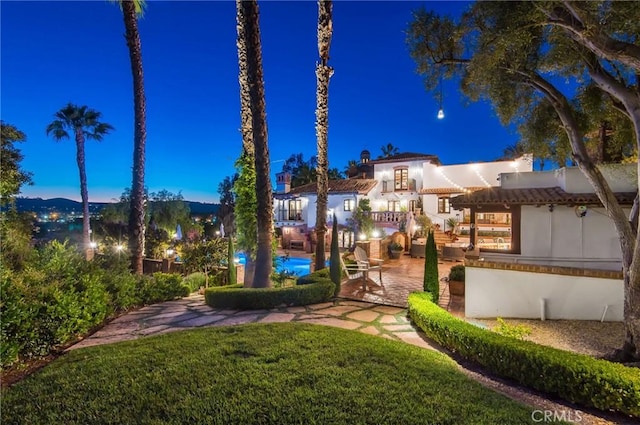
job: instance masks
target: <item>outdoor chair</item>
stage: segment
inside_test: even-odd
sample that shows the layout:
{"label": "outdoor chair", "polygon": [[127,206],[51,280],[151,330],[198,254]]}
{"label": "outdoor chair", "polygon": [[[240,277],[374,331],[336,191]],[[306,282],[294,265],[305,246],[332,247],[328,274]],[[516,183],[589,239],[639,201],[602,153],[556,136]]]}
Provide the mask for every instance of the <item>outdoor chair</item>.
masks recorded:
{"label": "outdoor chair", "polygon": [[352,263],[346,264],[342,255],[340,255],[340,259],[342,268],[347,277],[348,281],[357,280],[362,280],[362,284],[363,290],[366,290],[366,282],[368,278],[368,269],[364,263]]}
{"label": "outdoor chair", "polygon": [[354,254],[359,265],[363,266],[369,271],[373,271],[378,270],[379,272],[380,283],[382,286],[382,265],[385,260],[374,258],[369,258],[365,250],[360,247],[355,247]]}

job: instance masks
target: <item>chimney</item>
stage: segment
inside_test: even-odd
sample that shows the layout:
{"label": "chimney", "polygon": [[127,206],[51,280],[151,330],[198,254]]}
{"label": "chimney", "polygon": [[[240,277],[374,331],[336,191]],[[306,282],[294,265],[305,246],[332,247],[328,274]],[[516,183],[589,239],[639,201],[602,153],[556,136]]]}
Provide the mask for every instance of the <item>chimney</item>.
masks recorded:
{"label": "chimney", "polygon": [[289,192],[291,188],[291,174],[287,172],[276,173],[276,193],[280,194]]}

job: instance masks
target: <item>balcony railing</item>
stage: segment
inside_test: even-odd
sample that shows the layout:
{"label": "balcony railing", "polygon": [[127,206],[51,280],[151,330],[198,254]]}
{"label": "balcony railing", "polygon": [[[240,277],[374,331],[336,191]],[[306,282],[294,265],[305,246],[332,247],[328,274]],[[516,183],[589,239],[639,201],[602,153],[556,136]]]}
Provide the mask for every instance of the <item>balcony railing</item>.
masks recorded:
{"label": "balcony railing", "polygon": [[382,181],[382,193],[394,192],[401,191],[409,191],[416,192],[416,179],[409,179],[407,183],[407,188],[401,189],[400,188],[396,189],[394,180],[386,180]]}
{"label": "balcony railing", "polygon": [[403,220],[407,221],[407,212],[382,211],[384,212],[371,212],[370,215],[373,221],[377,223],[398,223]]}

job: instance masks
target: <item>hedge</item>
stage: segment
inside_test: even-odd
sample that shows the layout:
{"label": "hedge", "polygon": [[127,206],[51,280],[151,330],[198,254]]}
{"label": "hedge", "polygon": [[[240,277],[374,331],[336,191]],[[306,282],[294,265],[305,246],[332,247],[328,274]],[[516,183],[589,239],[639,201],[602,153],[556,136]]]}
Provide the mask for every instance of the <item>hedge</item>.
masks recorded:
{"label": "hedge", "polygon": [[214,308],[247,309],[266,309],[284,306],[298,306],[319,303],[329,300],[333,295],[335,286],[329,277],[328,269],[324,269],[309,275],[299,278],[296,286],[279,288],[243,288],[240,284],[214,288],[208,288],[205,292],[205,303]]}
{"label": "hedge", "polygon": [[0,271],[0,342],[0,368],[6,368],[27,359],[44,356],[73,341],[98,326],[115,313],[135,306],[187,296],[190,288],[182,284],[181,276],[158,273],[151,277],[132,276],[124,264],[102,262],[98,259],[88,263],[79,252],[65,244],[54,242],[34,251],[29,261],[25,262],[23,270],[17,271],[2,267]]}
{"label": "hedge", "polygon": [[566,400],[606,411],[612,410],[640,418],[640,369],[630,367],[598,359],[500,335],[491,331],[485,330],[454,317],[433,303],[430,294],[422,293],[411,293],[408,300],[410,317],[429,337],[448,349],[457,353],[465,359],[478,363],[490,371],[503,377],[511,378],[524,385],[547,393],[554,394]]}

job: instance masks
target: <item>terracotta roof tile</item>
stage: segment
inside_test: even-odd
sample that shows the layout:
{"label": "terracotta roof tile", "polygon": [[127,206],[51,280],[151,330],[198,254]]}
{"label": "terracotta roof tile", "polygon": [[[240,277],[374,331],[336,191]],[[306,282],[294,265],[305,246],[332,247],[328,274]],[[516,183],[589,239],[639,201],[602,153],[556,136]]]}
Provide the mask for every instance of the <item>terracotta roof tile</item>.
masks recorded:
{"label": "terracotta roof tile", "polygon": [[[338,193],[356,193],[364,195],[368,194],[377,184],[377,181],[373,179],[354,179],[329,180],[329,194]],[[282,194],[276,194],[275,197],[279,198],[288,197],[292,195],[311,194],[316,194],[317,190],[316,182],[311,183],[293,188],[288,193]]]}
{"label": "terracotta roof tile", "polygon": [[[497,187],[495,188],[488,188],[471,193],[457,196],[451,199],[451,206],[455,208],[463,208],[478,205],[491,205],[516,204],[525,205],[548,204],[570,204],[602,205],[595,193],[568,193],[559,187],[543,188],[507,189]],[[625,192],[623,193],[616,193],[616,197],[621,204],[632,204],[637,193],[631,192]]]}

